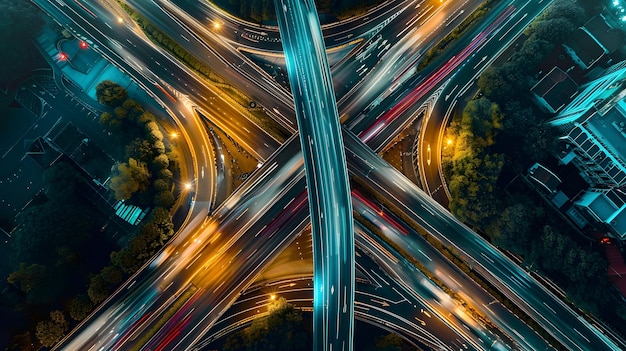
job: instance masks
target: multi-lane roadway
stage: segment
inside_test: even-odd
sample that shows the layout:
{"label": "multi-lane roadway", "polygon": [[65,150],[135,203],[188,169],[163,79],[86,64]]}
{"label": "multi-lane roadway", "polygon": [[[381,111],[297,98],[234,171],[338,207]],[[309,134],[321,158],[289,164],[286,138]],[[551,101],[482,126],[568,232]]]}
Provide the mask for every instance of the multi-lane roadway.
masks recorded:
{"label": "multi-lane roadway", "polygon": [[289,0],[274,0],[283,45],[287,70],[293,94],[306,175],[313,241],[314,297],[313,326],[314,342],[312,347],[316,350],[334,350],[351,351],[353,347],[354,321],[354,243],[352,209],[350,198],[350,189],[339,120],[331,75],[316,8],[313,1]]}
{"label": "multi-lane roadway", "polygon": [[[134,72],[143,71],[142,66],[148,68],[153,69],[156,67],[155,64],[150,63],[149,65],[140,65],[137,60],[136,62],[137,56],[132,55],[135,53],[135,49],[140,50],[138,47],[144,44],[140,43],[137,43],[135,37],[136,33],[129,31],[128,28],[126,29],[121,28],[116,30],[117,34],[122,34],[122,39],[125,35],[127,40],[121,41],[123,40],[118,41],[114,39],[110,39],[104,35],[100,36],[101,31],[97,28],[98,24],[103,28],[102,25],[105,25],[110,28],[112,27],[112,24],[116,23],[114,18],[109,18],[101,16],[98,16],[98,20],[84,21],[86,20],[79,18],[82,16],[76,15],[77,16],[72,15],[70,10],[70,15],[67,17],[71,17],[67,22],[62,24],[66,26],[70,26],[74,25],[74,28],[78,28],[81,33],[76,34],[83,34],[88,33],[99,39],[99,46],[104,48],[103,50],[109,50],[113,52],[120,53],[118,57],[113,56],[111,59],[114,61],[126,61],[127,58],[130,63],[130,67],[124,67],[127,71]],[[156,85],[164,82],[160,77],[170,77],[166,80],[169,87],[164,87],[170,91],[186,92],[191,91],[189,96],[200,91],[204,91],[201,86],[197,86],[194,88],[199,88],[201,89],[188,88],[187,83],[197,81],[197,77],[194,76],[188,72],[183,68],[177,65],[172,61],[172,63],[168,63],[168,67],[165,67],[165,70],[159,72],[159,75],[154,75],[153,78],[159,79],[150,81],[146,79],[142,75],[134,78],[137,80],[150,83],[150,84],[144,84],[144,88],[150,90],[154,90],[154,87],[150,85],[151,84]],[[175,315],[181,320],[177,324],[172,326],[173,330],[174,330],[180,333],[191,324],[193,312],[197,307],[194,307],[194,303],[199,300],[194,299],[195,294],[199,294],[204,292],[203,288],[197,290],[196,291],[194,287],[193,295],[185,305],[184,309],[189,309],[188,313],[180,314]],[[582,322],[581,326],[576,326],[572,329],[568,329],[571,331],[575,331],[580,334],[582,337],[590,342],[589,340],[596,338],[595,333],[588,334],[589,330],[593,330],[593,328],[583,323]],[[55,12],[54,15],[55,18],[62,18],[63,20],[67,20],[67,18],[58,7],[46,9],[47,12]],[[164,55],[157,50],[155,50],[148,45],[144,45],[144,50],[148,50],[147,55],[150,55],[150,53],[154,53],[156,57],[167,57],[167,55]],[[133,291],[145,291],[142,289],[137,289],[141,284],[136,280],[128,283],[127,286],[130,287],[134,286]],[[178,292],[188,291],[188,290],[191,285],[187,284],[177,283],[180,288]],[[367,159],[366,164],[371,164],[375,163],[377,156],[367,156],[373,159]],[[174,94],[174,99],[180,100],[184,99],[185,94],[180,95],[178,94]],[[181,73],[179,77],[175,74],[168,70],[174,67],[178,67],[178,69],[174,68],[177,73]],[[219,115],[221,113],[219,109],[218,110],[212,109],[213,114]],[[555,300],[554,296],[547,296],[550,298],[546,299],[551,303]],[[176,341],[178,337],[173,337],[169,340],[170,336],[164,337],[169,339],[168,343],[171,341]],[[119,48],[114,50],[106,49],[107,46],[113,47],[117,47]],[[525,290],[525,288],[521,286],[516,286],[515,289]],[[142,305],[144,304],[140,304],[135,306],[142,309],[146,307]],[[596,341],[600,346],[604,340],[600,337],[600,341]],[[183,77],[179,83],[176,83],[176,78]],[[263,148],[272,149],[266,145],[263,146],[258,149],[265,149]],[[228,131],[236,133],[236,128],[232,128]],[[565,311],[565,315],[574,315],[569,311]],[[538,305],[542,305],[532,300],[533,306]],[[584,340],[574,335],[573,338],[582,341]],[[505,267],[511,264],[507,262],[502,263]],[[156,65],[160,67],[159,60],[155,60]],[[145,56],[141,53],[140,57],[145,58],[153,56]],[[410,65],[405,68],[404,67],[402,72],[407,68],[410,73]],[[386,43],[385,45],[381,47],[377,44],[376,48],[382,48],[386,47]],[[391,102],[387,101],[381,103],[384,105],[388,104]],[[457,19],[454,17],[446,17],[451,19],[453,21]],[[365,174],[361,174],[361,176],[367,176],[369,175],[366,171]],[[400,177],[395,181],[404,181]],[[429,203],[428,200],[424,200],[425,205]],[[389,178],[384,180],[388,183],[391,178]],[[477,251],[475,254],[479,255],[478,258],[482,257]],[[225,107],[223,104],[223,108],[228,108],[227,103]],[[117,333],[109,333],[113,336]],[[196,173],[200,174],[199,168]],[[78,10],[74,9],[71,11],[75,12]],[[146,273],[140,273],[139,277],[140,276]],[[45,3],[41,6],[45,8]],[[425,214],[425,219],[429,217]],[[167,259],[163,262],[169,262]],[[584,342],[583,342],[579,345],[584,345]],[[96,33],[97,34],[93,34],[95,29]],[[259,158],[264,159],[261,155]],[[90,25],[93,21],[94,25]],[[361,73],[364,69],[360,69]],[[165,96],[161,95],[161,99]],[[182,111],[178,111],[183,115]],[[129,313],[127,309],[125,313]],[[160,343],[164,343],[163,339]],[[62,4],[62,1],[57,3]],[[518,295],[518,292],[513,293]],[[105,341],[105,338],[100,339]],[[171,90],[168,88],[172,86]],[[165,59],[169,61],[169,58]],[[385,127],[384,130],[388,130]],[[302,201],[303,204],[306,201]],[[428,206],[434,206],[433,204]],[[270,223],[274,223],[271,220]],[[236,256],[230,256],[235,258]],[[500,274],[498,271],[496,274]],[[225,279],[230,277],[224,277]],[[224,283],[225,286],[228,283]],[[153,296],[148,294],[147,296]],[[140,302],[143,300],[137,300]],[[132,321],[134,317],[130,319]],[[199,328],[197,332],[200,332]],[[196,100],[201,100],[199,99],[193,99]],[[547,304],[544,300],[543,302]],[[66,10],[67,8],[62,9]],[[401,182],[398,184],[402,184]],[[193,308],[194,310],[190,310]],[[567,323],[571,323],[571,321]],[[372,39],[376,40],[375,38]],[[351,149],[350,147],[347,148]]]}

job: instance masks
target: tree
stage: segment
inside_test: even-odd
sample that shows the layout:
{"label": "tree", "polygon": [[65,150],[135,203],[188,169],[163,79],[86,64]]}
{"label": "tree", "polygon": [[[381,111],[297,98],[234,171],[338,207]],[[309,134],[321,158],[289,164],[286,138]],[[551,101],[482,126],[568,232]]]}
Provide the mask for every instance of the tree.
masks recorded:
{"label": "tree", "polygon": [[111,286],[115,286],[119,284],[122,280],[123,279],[123,275],[119,268],[115,266],[111,265],[110,266],[106,266],[102,268],[99,274],[104,282],[105,282],[111,285]]}
{"label": "tree", "polygon": [[143,111],[141,115],[137,118],[137,121],[136,121],[138,125],[142,125],[152,121],[154,121],[157,119],[156,118],[153,114],[148,111]]}
{"label": "tree", "polygon": [[157,225],[151,222],[148,222],[141,227],[140,232],[140,236],[143,241],[145,241],[146,245],[150,248],[149,255],[152,256],[153,251],[154,251],[162,246],[167,237],[165,237],[163,233]]}
{"label": "tree", "polygon": [[110,294],[112,290],[110,284],[106,282],[100,274],[98,274],[91,277],[90,280],[87,291],[88,296],[93,304],[96,305],[105,300]]}
{"label": "tree", "polygon": [[154,202],[155,206],[157,206],[170,209],[169,208],[174,204],[175,199],[171,191],[167,190],[168,191],[163,191],[159,192],[155,195]]}
{"label": "tree", "polygon": [[111,131],[115,131],[119,130],[122,126],[122,124],[119,119],[109,112],[103,112],[100,117],[99,122],[101,124],[108,130]]}
{"label": "tree", "polygon": [[585,19],[585,15],[583,10],[575,1],[567,0],[557,0],[552,3],[544,12],[541,17],[542,20],[560,19],[565,19],[569,21],[576,27],[583,25]]}
{"label": "tree", "polygon": [[159,192],[164,191],[168,191],[170,190],[170,186],[168,181],[161,179],[157,179],[153,182],[153,186],[155,190],[155,191]]}
{"label": "tree", "polygon": [[128,95],[126,90],[120,85],[109,80],[105,80],[96,85],[96,94],[98,101],[102,104],[110,106],[118,106],[126,99]]}
{"label": "tree", "polygon": [[140,138],[136,138],[126,145],[125,151],[128,158],[132,158],[139,161],[146,163],[154,159],[155,154],[153,148],[152,144],[148,141],[144,139]]}
{"label": "tree", "polygon": [[125,119],[128,113],[128,111],[124,108],[120,106],[119,106],[114,109],[114,114],[117,118],[120,121]]}
{"label": "tree", "polygon": [[502,115],[497,104],[493,103],[484,97],[476,100],[470,100],[463,111],[461,122],[461,130],[467,132],[472,141],[472,144],[479,149],[483,149],[494,144],[496,133],[502,128],[501,123]]}
{"label": "tree", "polygon": [[516,99],[519,91],[526,91],[529,87],[528,78],[526,74],[527,70],[533,69],[525,62],[517,62],[511,61],[499,67],[491,67],[485,70],[480,76],[478,82],[478,86],[484,96],[490,100],[499,104],[503,104],[512,99]]}
{"label": "tree", "polygon": [[171,171],[168,169],[162,169],[158,171],[158,178],[170,181],[173,179],[173,175]]}
{"label": "tree", "polygon": [[92,310],[93,309],[93,305],[91,301],[87,295],[81,294],[73,299],[70,305],[70,312],[69,310],[70,317],[76,321],[80,321],[87,317]]}
{"label": "tree", "polygon": [[75,253],[88,236],[89,218],[89,209],[82,208],[77,202],[57,201],[50,200],[43,203],[31,205],[19,214],[17,218],[18,228],[15,232],[13,245],[16,262],[36,263],[53,266],[60,260],[55,251],[50,248],[66,246],[71,251]]}
{"label": "tree", "polygon": [[235,334],[230,334],[226,339],[223,349],[223,351],[237,351],[246,350],[245,335],[244,333],[233,333]]}
{"label": "tree", "polygon": [[162,140],[155,140],[152,145],[153,150],[155,154],[164,154],[165,152],[165,146]]}
{"label": "tree", "polygon": [[129,199],[135,192],[139,191],[143,192],[148,189],[150,182],[151,175],[145,163],[134,159],[135,158],[129,158],[128,163],[120,163],[117,168],[118,171],[116,175],[112,177],[109,186],[115,193],[116,199],[120,200],[125,199]]}
{"label": "tree", "polygon": [[118,251],[112,252],[110,256],[111,260],[111,263],[120,268],[124,273],[131,274],[138,270],[142,263],[136,256],[135,257],[129,248],[123,248]]}
{"label": "tree", "polygon": [[0,86],[4,86],[21,75],[26,73],[35,68],[35,64],[41,57],[33,41],[35,35],[41,28],[43,23],[40,10],[29,1],[2,1],[0,4],[0,50],[3,54],[0,57]]}
{"label": "tree", "polygon": [[279,298],[268,307],[269,315],[265,317],[259,318],[253,321],[250,327],[228,338],[224,347],[224,351],[247,350],[265,351],[274,350],[279,351],[298,350],[302,350],[306,349],[306,334],[302,320],[302,313],[292,305],[286,302],[285,298]]}
{"label": "tree", "polygon": [[23,261],[20,265],[18,270],[10,274],[7,279],[9,283],[17,285],[23,292],[28,293],[34,290],[45,288],[48,282],[46,266],[37,264],[26,265]]}
{"label": "tree", "polygon": [[274,301],[268,308],[270,313],[267,318],[267,338],[270,345],[273,345],[275,350],[282,350],[286,351],[293,350],[301,350],[305,349],[306,335],[303,330],[302,315],[301,311],[296,308],[281,297]]}
{"label": "tree", "polygon": [[148,138],[149,141],[153,143],[156,141],[162,141],[163,139],[163,135],[159,128],[158,124],[156,122],[152,121],[145,124],[145,128]]}
{"label": "tree", "polygon": [[36,336],[39,341],[43,346],[47,347],[51,347],[61,339],[69,328],[69,324],[66,320],[64,315],[62,311],[55,310],[50,313],[50,320],[44,321],[39,322],[36,327]]}
{"label": "tree", "polygon": [[496,216],[500,213],[502,200],[495,191],[497,180],[504,162],[504,155],[493,154],[480,157],[467,158],[453,162],[453,175],[448,183],[451,196],[450,205],[451,212],[460,220],[481,227],[488,224],[492,218]]}
{"label": "tree", "polygon": [[57,201],[71,201],[76,195],[75,190],[76,186],[80,179],[80,175],[77,170],[67,162],[61,161],[43,171],[42,178],[44,187],[46,191],[46,196],[51,199]]}
{"label": "tree", "polygon": [[144,111],[140,104],[135,101],[136,100],[131,99],[127,99],[122,103],[122,107],[127,111],[127,118],[131,121],[137,123],[139,118],[144,112]]}
{"label": "tree", "polygon": [[[521,49],[513,56],[513,60],[509,64],[513,66],[509,73],[513,78],[511,79],[523,79],[518,82],[528,82],[528,79],[524,79],[524,77],[520,75],[513,75],[512,72],[518,72],[522,75],[532,70],[543,61],[546,56],[553,50],[555,45],[550,41],[539,38],[532,34],[529,39],[525,41]],[[525,89],[529,88],[529,84],[519,85],[515,85],[515,81],[511,80],[511,83],[514,88],[519,89],[523,88]]]}
{"label": "tree", "polygon": [[162,154],[157,155],[152,162],[154,166],[158,169],[164,169],[168,167],[169,165],[169,159],[167,155],[162,153]]}
{"label": "tree", "polygon": [[553,18],[555,19],[536,21],[532,26],[531,32],[534,34],[529,40],[543,40],[552,44],[559,45],[563,43],[575,29],[574,25],[568,20],[564,18]]}
{"label": "tree", "polygon": [[151,217],[151,223],[155,224],[160,230],[163,234],[165,236],[164,241],[170,238],[174,232],[174,225],[172,221],[172,217],[168,209],[163,207],[156,207],[153,211]]}
{"label": "tree", "polygon": [[377,338],[375,344],[375,351],[402,351],[403,340],[399,335],[392,333]]}
{"label": "tree", "polygon": [[489,234],[495,245],[512,251],[522,255],[526,255],[530,249],[530,240],[535,222],[542,214],[541,208],[538,208],[529,201],[518,200],[511,205],[505,208],[502,213],[487,230],[487,234]]}

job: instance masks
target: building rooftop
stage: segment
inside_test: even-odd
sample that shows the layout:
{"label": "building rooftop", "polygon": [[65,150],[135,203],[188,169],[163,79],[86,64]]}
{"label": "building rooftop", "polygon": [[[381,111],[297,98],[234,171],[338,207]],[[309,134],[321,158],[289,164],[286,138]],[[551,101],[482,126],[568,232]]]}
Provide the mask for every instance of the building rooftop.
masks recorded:
{"label": "building rooftop", "polygon": [[564,47],[569,48],[568,52],[572,57],[576,63],[584,69],[588,69],[592,66],[608,53],[608,52],[590,33],[580,27],[574,33]]}
{"label": "building rooftop", "polygon": [[626,160],[626,105],[623,100],[611,108],[603,115],[596,113],[587,121],[587,127],[601,143],[605,144],[606,147],[622,160]]}
{"label": "building rooftop", "polygon": [[626,194],[618,188],[613,188],[609,189],[593,189],[584,193],[578,201],[576,201],[576,205],[586,208],[589,213],[598,220],[607,224],[611,227],[612,231],[621,238],[626,237]]}
{"label": "building rooftop", "polygon": [[622,238],[626,237],[626,207],[622,206],[620,210],[615,212],[613,216],[610,219],[609,223],[620,236],[620,238]]}
{"label": "building rooftop", "polygon": [[577,92],[578,86],[569,75],[558,67],[555,67],[532,87],[531,91],[549,107],[551,113],[556,112],[571,101],[573,97]]}
{"label": "building rooftop", "polygon": [[606,222],[619,208],[602,193],[592,191],[588,191],[582,195],[580,199],[575,203],[582,207],[586,207],[590,211],[601,221]]}
{"label": "building rooftop", "polygon": [[602,14],[599,14],[590,19],[583,27],[599,42],[603,45],[610,54],[623,45],[624,38],[623,33],[619,29],[615,28],[608,24],[605,18]]}
{"label": "building rooftop", "polygon": [[540,188],[549,193],[556,192],[557,188],[562,182],[553,172],[539,163],[535,163],[529,170],[529,178],[542,187]]}

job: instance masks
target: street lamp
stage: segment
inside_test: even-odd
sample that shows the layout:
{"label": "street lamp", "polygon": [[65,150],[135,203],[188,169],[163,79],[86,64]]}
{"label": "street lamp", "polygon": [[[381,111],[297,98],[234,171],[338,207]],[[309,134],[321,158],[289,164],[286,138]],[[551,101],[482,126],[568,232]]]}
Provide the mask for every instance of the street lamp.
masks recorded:
{"label": "street lamp", "polygon": [[170,136],[172,139],[176,139],[178,136],[179,135],[175,132],[172,132],[171,134],[170,132]]}
{"label": "street lamp", "polygon": [[221,23],[217,21],[215,21],[213,25],[213,26],[215,30],[219,30],[221,27]]}

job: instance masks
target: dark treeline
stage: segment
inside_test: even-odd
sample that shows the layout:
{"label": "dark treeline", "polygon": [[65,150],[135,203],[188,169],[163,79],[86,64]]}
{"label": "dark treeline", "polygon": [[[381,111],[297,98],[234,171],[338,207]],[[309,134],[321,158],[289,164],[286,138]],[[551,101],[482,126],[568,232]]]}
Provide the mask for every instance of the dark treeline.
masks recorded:
{"label": "dark treeline", "polygon": [[[216,0],[215,4],[229,11],[236,16],[259,23],[270,21],[275,21],[276,17],[273,0]],[[326,14],[336,18],[341,18],[364,12],[367,9],[382,2],[378,0],[317,0],[316,5],[319,13]]]}

